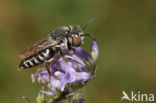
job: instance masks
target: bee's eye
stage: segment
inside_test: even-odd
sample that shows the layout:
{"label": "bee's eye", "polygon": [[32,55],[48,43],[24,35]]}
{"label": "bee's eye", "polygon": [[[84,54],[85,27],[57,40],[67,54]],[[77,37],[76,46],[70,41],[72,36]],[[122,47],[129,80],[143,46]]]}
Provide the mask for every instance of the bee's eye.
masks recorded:
{"label": "bee's eye", "polygon": [[72,37],[73,44],[76,48],[77,47],[81,45],[81,39],[77,34],[73,34]]}

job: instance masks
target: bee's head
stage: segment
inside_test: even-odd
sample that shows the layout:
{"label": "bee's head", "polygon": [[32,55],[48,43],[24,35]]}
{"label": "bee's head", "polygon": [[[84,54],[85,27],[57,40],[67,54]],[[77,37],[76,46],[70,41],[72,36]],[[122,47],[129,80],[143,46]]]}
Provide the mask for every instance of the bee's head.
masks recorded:
{"label": "bee's head", "polygon": [[68,39],[70,45],[76,47],[81,46],[83,43],[84,36],[88,36],[95,40],[95,37],[93,35],[89,34],[84,34],[83,32],[87,27],[90,23],[97,21],[97,19],[91,19],[81,30],[80,26],[76,25],[71,25],[69,26]]}
{"label": "bee's head", "polygon": [[81,36],[83,33],[82,28],[81,30],[80,26],[75,25],[71,25],[69,26],[69,30],[68,39],[70,44],[75,47],[81,46],[83,43],[83,37]]}

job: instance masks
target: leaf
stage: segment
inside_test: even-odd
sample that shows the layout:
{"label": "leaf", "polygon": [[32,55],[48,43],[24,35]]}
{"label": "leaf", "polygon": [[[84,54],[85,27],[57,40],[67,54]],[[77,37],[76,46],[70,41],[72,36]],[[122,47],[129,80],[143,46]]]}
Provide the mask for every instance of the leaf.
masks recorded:
{"label": "leaf", "polygon": [[44,96],[44,94],[39,93],[36,99],[37,103],[45,103]]}

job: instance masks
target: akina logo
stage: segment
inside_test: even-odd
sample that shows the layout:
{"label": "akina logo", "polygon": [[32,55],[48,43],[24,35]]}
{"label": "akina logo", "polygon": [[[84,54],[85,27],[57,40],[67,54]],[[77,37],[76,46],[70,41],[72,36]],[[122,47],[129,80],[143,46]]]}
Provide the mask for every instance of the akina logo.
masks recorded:
{"label": "akina logo", "polygon": [[152,93],[148,94],[142,93],[139,91],[137,92],[131,91],[129,95],[124,91],[122,93],[123,95],[121,99],[121,101],[128,100],[128,101],[132,101],[133,102],[134,101],[135,102],[139,101],[137,102],[144,102],[142,101],[147,102],[153,102],[154,100],[154,94]]}

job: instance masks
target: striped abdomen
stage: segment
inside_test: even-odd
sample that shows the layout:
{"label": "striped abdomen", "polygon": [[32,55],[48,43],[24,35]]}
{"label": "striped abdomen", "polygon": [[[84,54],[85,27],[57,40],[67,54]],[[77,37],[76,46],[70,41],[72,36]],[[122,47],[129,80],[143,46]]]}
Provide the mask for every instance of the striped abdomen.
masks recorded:
{"label": "striped abdomen", "polygon": [[54,51],[51,49],[46,49],[42,51],[35,55],[25,59],[21,61],[20,66],[19,64],[19,69],[24,69],[33,67],[38,65],[51,58],[55,55],[55,51]]}

